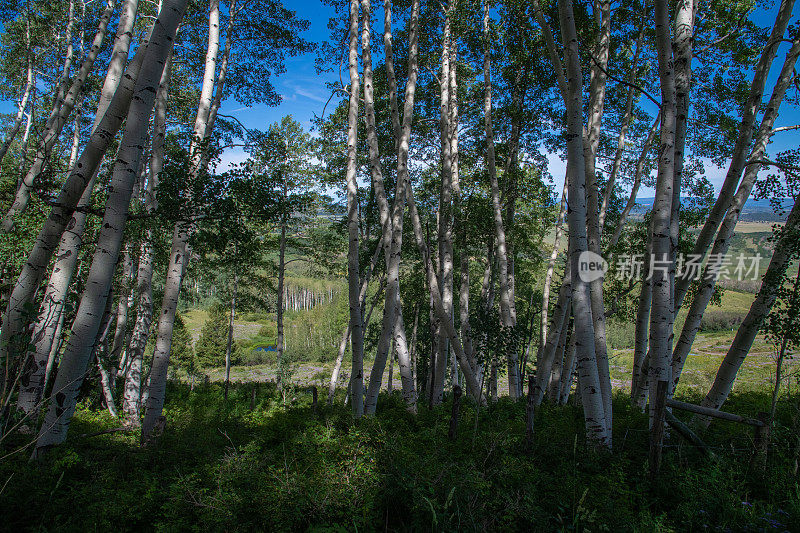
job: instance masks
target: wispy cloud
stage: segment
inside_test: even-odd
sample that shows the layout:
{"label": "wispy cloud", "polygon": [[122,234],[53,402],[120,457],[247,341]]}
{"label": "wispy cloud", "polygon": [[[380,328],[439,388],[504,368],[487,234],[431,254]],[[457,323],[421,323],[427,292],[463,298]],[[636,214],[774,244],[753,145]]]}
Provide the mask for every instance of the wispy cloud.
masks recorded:
{"label": "wispy cloud", "polygon": [[294,90],[297,94],[310,100],[322,103],[326,102],[326,99],[316,94],[310,92],[303,89],[298,88]]}

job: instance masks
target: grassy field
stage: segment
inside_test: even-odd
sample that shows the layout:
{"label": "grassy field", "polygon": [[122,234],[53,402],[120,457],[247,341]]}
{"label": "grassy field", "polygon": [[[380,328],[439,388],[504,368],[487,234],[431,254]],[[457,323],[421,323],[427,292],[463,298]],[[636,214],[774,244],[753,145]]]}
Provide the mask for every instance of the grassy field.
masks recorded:
{"label": "grassy field", "polygon": [[[678,390],[695,395],[705,393],[712,383],[722,360],[735,335],[735,327],[745,316],[754,298],[753,294],[726,290],[720,306],[709,306],[704,319],[705,326],[716,328],[733,324],[730,328],[712,331],[706,330],[698,334],[685,366]],[[774,348],[759,336],[741,370],[734,389],[738,392],[763,391],[771,387],[774,381],[775,363]],[[633,356],[634,324],[609,322],[609,336],[628,346],[610,350],[610,366],[613,386],[622,391],[629,390]],[[291,381],[301,387],[316,386],[322,389],[328,386],[333,366],[333,353],[329,362],[297,362],[291,365]],[[274,363],[249,366],[234,366],[231,371],[231,379],[235,382],[275,382],[277,367]],[[266,322],[236,321],[234,334],[237,339],[245,339],[254,336]],[[207,312],[199,310],[192,310],[184,315],[185,322],[196,340]],[[800,368],[797,360],[800,353],[792,353],[786,362],[786,383],[794,383],[795,375]],[[204,370],[212,381],[224,380],[224,368],[212,368]],[[338,385],[343,388],[349,380],[349,362],[346,358]],[[395,367],[391,387],[397,391],[401,385],[399,373]],[[685,309],[679,315],[676,325],[676,337],[680,333],[686,314]],[[389,389],[389,368],[387,364],[384,374],[383,389]],[[507,390],[507,382],[504,375],[500,380],[500,390]],[[372,361],[366,353],[365,367],[370,369]],[[533,360],[528,370],[533,370]]]}

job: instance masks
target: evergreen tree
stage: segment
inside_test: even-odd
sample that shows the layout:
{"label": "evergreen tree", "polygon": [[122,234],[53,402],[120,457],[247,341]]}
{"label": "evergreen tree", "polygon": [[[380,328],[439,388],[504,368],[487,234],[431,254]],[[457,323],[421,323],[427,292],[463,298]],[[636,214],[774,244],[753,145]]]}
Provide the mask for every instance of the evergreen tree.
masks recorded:
{"label": "evergreen tree", "polygon": [[201,333],[196,346],[196,360],[198,365],[202,368],[206,368],[224,365],[228,334],[228,324],[229,318],[227,309],[224,305],[218,304],[214,304],[209,311],[209,317],[201,329]]}

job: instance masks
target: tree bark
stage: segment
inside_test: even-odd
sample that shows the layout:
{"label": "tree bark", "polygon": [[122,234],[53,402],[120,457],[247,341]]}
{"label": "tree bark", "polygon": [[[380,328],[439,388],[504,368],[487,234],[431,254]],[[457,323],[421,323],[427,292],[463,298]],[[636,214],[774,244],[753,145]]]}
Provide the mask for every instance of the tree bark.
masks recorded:
{"label": "tree bark", "polygon": [[671,229],[674,177],[676,101],[674,67],[667,0],[655,0],[656,40],[661,91],[661,126],[656,193],[652,214],[652,255],[648,259],[651,264],[652,307],[650,313],[650,337],[649,341],[651,354],[648,368],[651,424],[651,474],[658,470],[665,423],[664,416],[667,388],[671,376],[670,359],[671,338],[673,330],[672,283],[674,276],[674,259],[671,252]]}
{"label": "tree bark", "polygon": [[[782,40],[791,16],[794,0],[782,0],[769,40],[756,64],[748,98],[744,106],[738,134],[727,173],[717,199],[708,216],[698,236],[692,251],[693,255],[704,256],[733,200],[736,188],[745,166],[748,151],[753,137],[755,120],[762,103],[762,98],[768,74],[778,49],[777,43]],[[678,279],[675,287],[674,308],[679,310],[692,281],[684,276]]]}
{"label": "tree bark", "polygon": [[3,142],[0,146],[0,161],[1,163],[7,153],[10,146],[18,133],[21,126],[34,84],[34,74],[32,61],[29,56],[28,61],[26,83],[18,105],[18,110],[13,123]]}
{"label": "tree bark", "polygon": [[[484,2],[483,27],[484,61],[483,67],[484,83],[484,125],[486,140],[486,158],[491,190],[500,286],[500,302],[501,318],[505,327],[511,329],[516,327],[516,314],[514,296],[511,292],[509,284],[508,267],[509,262],[499,189],[496,170],[494,138],[492,119],[492,83],[489,26],[490,20],[488,3]],[[511,343],[507,353],[509,394],[512,399],[516,399],[522,395],[522,385],[518,371],[518,355],[515,343]]]}
{"label": "tree bark", "polygon": [[569,198],[568,223],[570,239],[570,261],[572,289],[572,304],[575,321],[576,355],[580,390],[583,401],[584,415],[588,440],[607,447],[611,447],[611,437],[607,429],[595,347],[595,336],[589,285],[579,277],[580,254],[587,250],[587,238],[586,177],[584,156],[582,74],[572,0],[559,0],[558,4],[561,29],[564,42],[564,55],[566,65],[568,96],[565,102],[567,110],[567,178],[569,185]]}
{"label": "tree bark", "polygon": [[[123,413],[126,422],[139,425],[141,401],[141,369],[144,352],[150,335],[153,311],[153,300],[152,279],[154,270],[155,234],[152,228],[148,228],[143,239],[136,284],[137,308],[136,319],[127,352],[127,369],[124,390]],[[145,192],[145,214],[153,214],[157,208],[156,194],[165,157],[166,112],[171,70],[171,55],[170,55],[161,78],[154,108],[149,175]]]}
{"label": "tree bark", "polygon": [[67,120],[81,94],[84,85],[91,71],[95,60],[102,47],[106,32],[114,7],[114,0],[108,0],[106,7],[101,16],[98,28],[91,46],[81,67],[64,98],[55,105],[47,122],[34,162],[24,178],[17,191],[12,205],[6,213],[2,221],[2,231],[9,232],[13,229],[16,217],[24,211],[28,204],[31,191],[36,181],[40,176]]}
{"label": "tree bark", "polygon": [[227,344],[226,350],[225,367],[224,399],[227,400],[230,380],[231,359],[233,344],[233,334],[236,312],[238,284],[238,271],[236,271],[236,265],[234,265],[234,278],[233,293],[231,301],[229,322]]}
{"label": "tree bark", "polygon": [[[183,279],[191,256],[191,251],[188,241],[194,224],[190,221],[178,221],[175,225],[162,307],[158,325],[158,331],[150,374],[145,392],[147,398],[142,402],[146,407],[142,428],[142,442],[147,443],[151,439],[152,433],[162,415],[166,389],[166,384],[176,310]],[[193,129],[194,134],[190,148],[191,161],[188,180],[193,184],[208,166],[209,156],[207,148],[208,140],[213,130],[224,86],[230,49],[227,44],[230,40],[231,31],[236,12],[235,3],[231,3],[229,11],[228,37],[215,84],[215,76],[219,46],[219,1],[213,0],[209,10],[209,33],[203,82]]]}
{"label": "tree bark", "polygon": [[78,390],[85,374],[91,347],[86,340],[95,337],[113,276],[113,268],[119,254],[132,191],[138,173],[141,155],[157,90],[166,61],[173,44],[176,30],[186,6],[186,0],[175,0],[164,5],[154,26],[153,34],[135,91],[136,97],[131,105],[113,174],[101,231],[87,280],[87,287],[81,300],[68,344],[60,365],[54,386],[54,402],[50,405],[36,445],[36,455],[64,441],[75,406]]}
{"label": "tree bark", "polygon": [[363,330],[359,297],[360,293],[359,249],[358,189],[357,176],[357,131],[359,96],[359,81],[357,52],[359,13],[359,0],[350,0],[349,29],[349,59],[350,93],[348,117],[347,188],[348,223],[348,286],[352,360],[351,381],[351,402],[354,418],[360,418],[364,413],[363,384]]}
{"label": "tree bark", "polygon": [[[708,263],[703,272],[703,277],[698,291],[693,300],[678,342],[672,355],[672,392],[676,386],[685,362],[700,326],[703,314],[713,295],[717,279],[723,267],[723,260],[727,253],[741,212],[752,190],[761,167],[760,163],[754,162],[749,165],[734,197],[730,208],[717,235]],[[750,161],[756,161],[763,159],[782,102],[786,92],[794,77],[794,68],[800,54],[800,39],[795,39],[792,46],[788,52],[778,79],[756,135],[755,142],[750,153]]]}
{"label": "tree bark", "polygon": [[[279,246],[278,269],[277,301],[276,316],[276,328],[277,336],[276,341],[277,363],[278,368],[276,380],[276,386],[279,391],[282,391],[281,368],[283,361],[285,340],[284,339],[284,329],[283,318],[285,305],[284,300],[285,260],[287,214],[283,213],[281,217],[280,238]],[[287,201],[286,194],[286,187],[284,184],[283,191],[283,201]]]}
{"label": "tree bark", "polygon": [[545,343],[537,357],[537,365],[533,395],[534,406],[540,405],[548,386],[555,356],[562,334],[568,327],[568,319],[572,293],[572,280],[571,267],[569,263],[565,269],[564,276],[552,319],[552,327],[548,329],[548,335]]}

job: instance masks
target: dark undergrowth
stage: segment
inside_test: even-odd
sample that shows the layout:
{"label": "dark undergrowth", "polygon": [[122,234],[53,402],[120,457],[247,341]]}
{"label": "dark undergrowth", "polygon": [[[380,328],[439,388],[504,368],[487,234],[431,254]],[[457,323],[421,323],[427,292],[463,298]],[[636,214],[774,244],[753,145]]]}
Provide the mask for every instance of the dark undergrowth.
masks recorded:
{"label": "dark undergrowth", "polygon": [[[792,469],[797,451],[794,399],[782,401],[765,474],[750,467],[753,434],[748,426],[719,421],[701,434],[715,453],[711,460],[673,436],[665,450],[662,472],[656,484],[648,482],[646,416],[632,408],[622,393],[615,400],[614,453],[595,450],[585,444],[581,408],[543,406],[537,414],[534,444],[529,450],[524,443],[524,404],[504,400],[480,411],[476,430],[474,405],[462,405],[457,439],[447,440],[450,406],[408,414],[399,397],[382,396],[377,416],[354,423],[347,409],[339,405],[312,410],[310,393],[297,390],[285,408],[270,385],[259,385],[255,410],[249,410],[253,384],[234,384],[229,401],[223,403],[220,386],[213,384],[194,389],[172,383],[168,391],[167,428],[155,446],[140,448],[137,435],[120,433],[81,437],[119,425],[104,412],[82,405],[73,421],[68,442],[35,464],[28,463],[29,449],[0,460],[0,528],[9,531],[257,531],[311,530],[316,531],[507,531],[800,531],[800,487]],[[766,394],[734,396],[725,409],[752,417],[769,402]],[[2,456],[27,443],[20,435],[0,449]]]}

